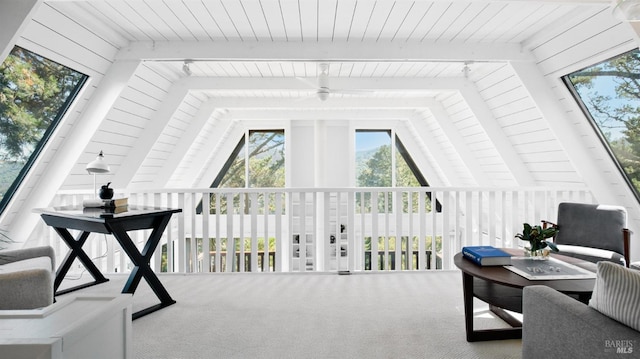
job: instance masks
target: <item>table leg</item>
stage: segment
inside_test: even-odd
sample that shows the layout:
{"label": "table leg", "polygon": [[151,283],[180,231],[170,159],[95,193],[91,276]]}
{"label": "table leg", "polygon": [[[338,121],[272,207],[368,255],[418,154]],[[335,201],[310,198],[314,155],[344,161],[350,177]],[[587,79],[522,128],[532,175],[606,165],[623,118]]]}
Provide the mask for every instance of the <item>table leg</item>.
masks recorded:
{"label": "table leg", "polygon": [[134,265],[130,275],[121,293],[134,293],[140,281],[143,276],[160,301],[160,304],[133,313],[133,320],[155,311],[176,303],[171,297],[160,281],[150,266],[150,261],[153,254],[169,221],[171,216],[159,216],[157,222],[142,251],[138,251],[137,247],[124,228],[115,223],[109,224],[113,234]]}
{"label": "table leg", "polygon": [[[66,228],[54,227],[55,230],[60,236],[70,249],[57,271],[54,283],[54,295],[60,295],[108,281],[95,265],[90,258],[82,248],[91,232],[82,231],[76,240]],[[94,281],[89,283],[84,284],[58,291],[58,289],[76,258],[81,262],[94,279]]]}
{"label": "table leg", "polygon": [[[475,330],[473,321],[474,319],[473,300],[474,296],[474,277],[462,271],[463,281],[463,294],[464,304],[465,322],[466,338],[468,342],[512,339],[520,339],[522,336],[522,327],[508,328],[499,328],[493,329]],[[496,312],[498,308],[494,306],[490,306],[492,311]],[[511,322],[508,324],[516,324]]]}

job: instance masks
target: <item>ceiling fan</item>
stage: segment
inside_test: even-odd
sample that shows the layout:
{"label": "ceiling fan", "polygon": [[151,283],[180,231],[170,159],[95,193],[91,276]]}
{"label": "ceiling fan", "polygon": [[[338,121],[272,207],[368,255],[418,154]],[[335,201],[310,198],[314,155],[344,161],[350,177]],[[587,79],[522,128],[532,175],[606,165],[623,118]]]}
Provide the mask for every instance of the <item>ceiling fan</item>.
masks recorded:
{"label": "ceiling fan", "polygon": [[333,89],[329,87],[329,64],[325,63],[319,63],[318,66],[319,74],[318,72],[317,84],[313,84],[306,80],[304,81],[308,83],[316,89],[315,94],[319,100],[324,102],[329,98],[330,94],[336,93],[345,94],[360,94],[375,93],[375,91],[369,90],[351,90]]}

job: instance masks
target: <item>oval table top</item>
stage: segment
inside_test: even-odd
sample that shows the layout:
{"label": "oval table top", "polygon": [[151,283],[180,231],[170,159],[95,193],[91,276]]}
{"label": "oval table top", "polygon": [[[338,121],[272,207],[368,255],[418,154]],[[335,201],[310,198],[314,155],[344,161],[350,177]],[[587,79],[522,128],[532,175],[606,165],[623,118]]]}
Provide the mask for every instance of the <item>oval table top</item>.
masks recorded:
{"label": "oval table top", "polygon": [[[461,252],[454,255],[454,264],[463,272],[477,278],[483,279],[490,282],[516,288],[521,288],[532,285],[544,285],[552,288],[560,292],[571,294],[592,293],[595,283],[595,278],[585,279],[563,279],[541,280],[530,280],[507,269],[502,266],[480,266],[464,258]],[[594,272],[596,268],[595,264],[579,259],[554,253],[551,253],[552,257]],[[523,253],[521,249],[499,248],[515,256],[521,256]]]}

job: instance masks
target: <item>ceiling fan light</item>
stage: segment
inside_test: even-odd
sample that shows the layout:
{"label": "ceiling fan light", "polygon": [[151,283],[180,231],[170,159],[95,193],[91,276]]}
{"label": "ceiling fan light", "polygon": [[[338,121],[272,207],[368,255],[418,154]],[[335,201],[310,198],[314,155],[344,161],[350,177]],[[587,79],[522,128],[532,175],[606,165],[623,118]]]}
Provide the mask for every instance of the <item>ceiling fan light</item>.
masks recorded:
{"label": "ceiling fan light", "polygon": [[616,17],[617,18],[623,21],[633,22],[640,21],[640,0],[617,0],[613,12]]}
{"label": "ceiling fan light", "polygon": [[317,92],[318,97],[321,101],[325,101],[328,99],[330,91],[326,88],[319,88]]}

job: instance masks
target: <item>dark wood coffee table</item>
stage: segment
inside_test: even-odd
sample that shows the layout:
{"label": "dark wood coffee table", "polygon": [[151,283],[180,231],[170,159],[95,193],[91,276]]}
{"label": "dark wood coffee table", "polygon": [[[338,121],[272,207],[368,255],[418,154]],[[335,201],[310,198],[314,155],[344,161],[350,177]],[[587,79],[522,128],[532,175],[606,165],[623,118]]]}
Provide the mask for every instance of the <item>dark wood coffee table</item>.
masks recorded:
{"label": "dark wood coffee table", "polygon": [[[517,339],[522,337],[522,323],[506,311],[522,313],[522,288],[531,285],[545,285],[575,298],[586,303],[590,299],[595,283],[594,279],[529,280],[501,266],[479,266],[468,260],[463,258],[462,253],[454,255],[454,263],[462,272],[466,335],[468,342],[494,340]],[[513,328],[502,328],[478,330],[474,330],[473,321],[474,317],[473,300],[474,296],[489,304],[490,310],[508,323]],[[551,254],[555,258],[595,272],[595,264],[574,258],[557,254]],[[514,249],[502,249],[515,256],[522,256],[522,250]]]}

